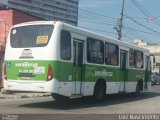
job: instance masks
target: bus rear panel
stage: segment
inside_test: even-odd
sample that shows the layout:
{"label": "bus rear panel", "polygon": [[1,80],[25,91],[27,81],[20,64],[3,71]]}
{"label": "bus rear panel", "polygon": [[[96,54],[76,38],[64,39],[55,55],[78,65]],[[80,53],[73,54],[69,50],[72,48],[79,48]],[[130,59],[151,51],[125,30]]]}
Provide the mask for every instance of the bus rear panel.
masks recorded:
{"label": "bus rear panel", "polygon": [[4,67],[4,78],[5,82],[4,86],[6,90],[30,91],[47,92],[58,91],[56,90],[58,85],[56,78],[58,77],[57,70],[58,69],[57,65],[57,61],[53,60],[53,56],[54,52],[53,51],[49,49],[49,42],[53,42],[53,38],[52,36],[54,29],[54,25],[52,24],[38,24],[32,25],[25,25],[13,27],[10,31],[10,35],[8,38],[5,56]]}

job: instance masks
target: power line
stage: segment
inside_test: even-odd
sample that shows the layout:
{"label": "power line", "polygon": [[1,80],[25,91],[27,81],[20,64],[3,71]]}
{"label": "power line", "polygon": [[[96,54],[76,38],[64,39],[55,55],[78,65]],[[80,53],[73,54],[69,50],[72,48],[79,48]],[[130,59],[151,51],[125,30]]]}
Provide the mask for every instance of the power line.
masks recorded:
{"label": "power line", "polygon": [[139,25],[149,30],[158,34],[160,34],[160,32],[158,32],[151,28],[147,27],[141,23],[137,22],[137,21],[130,17],[126,16],[126,18],[128,18]]}
{"label": "power line", "polygon": [[[85,19],[81,18],[80,17],[80,21],[81,21],[89,23],[94,23],[102,25],[106,25],[113,26],[115,25],[107,22],[103,22],[94,20],[90,20],[83,18]],[[145,33],[150,34],[159,35],[157,33],[153,33],[145,31],[141,31],[136,29],[133,29],[136,27],[133,28],[129,27],[128,26],[124,24],[126,26],[123,28],[127,29],[131,29],[130,30],[134,31],[138,32],[136,31]],[[106,33],[106,32],[109,33],[115,34],[117,33],[107,31],[99,30],[91,28],[81,27],[83,28],[95,31]],[[143,38],[143,36],[142,35],[138,35],[142,37],[139,38]],[[126,36],[128,35],[124,35],[121,37]],[[132,34],[132,36],[133,36],[133,35]],[[134,35],[134,37],[135,37],[135,36]],[[145,39],[146,39],[146,38],[145,37]]]}
{"label": "power line", "polygon": [[[113,23],[114,22],[113,20],[108,20],[103,18],[96,17],[96,19],[95,19],[95,16],[90,16],[90,15],[79,15],[79,19],[91,20],[90,21],[98,21],[98,22],[112,23],[115,24],[115,23]],[[117,22],[115,21],[115,22]]]}
{"label": "power line", "polygon": [[110,16],[108,16],[104,15],[93,12],[87,10],[81,9],[79,8],[80,11],[85,12],[85,14],[91,14],[89,15],[93,14],[92,15],[100,16],[100,17],[112,19],[116,20],[118,19]]}
{"label": "power line", "polygon": [[141,9],[144,7],[141,6],[140,8],[139,6],[136,2],[135,0],[131,0],[131,1],[142,13],[148,17],[149,16],[144,9]]}
{"label": "power line", "polygon": [[154,43],[152,42],[154,41],[150,40],[142,35],[138,32],[137,31],[133,32],[128,32],[125,28],[125,31],[128,33],[124,36],[128,36],[126,35],[128,34],[132,36],[133,36],[134,39],[136,35],[137,37],[137,38],[148,41],[151,43]]}
{"label": "power line", "polygon": [[97,30],[99,29],[85,27],[79,26],[79,27],[90,30],[95,31],[106,33],[117,34],[117,33],[104,30]]}
{"label": "power line", "polygon": [[[93,12],[87,10],[81,9],[79,11],[79,21],[88,23],[92,23],[102,25],[116,26],[115,25],[113,21],[115,21],[118,19],[113,17],[107,16]],[[129,30],[131,31],[132,32],[127,34],[130,34],[135,34],[137,35],[132,35],[134,39],[136,37],[134,36],[139,36],[139,37],[144,39],[145,38],[146,41],[148,38],[144,37],[145,36],[140,34],[141,33],[146,33],[144,34],[159,36],[160,34],[160,32],[157,31],[135,20],[136,19],[142,19],[147,20],[153,15],[151,15],[144,10],[142,9],[144,9],[142,6],[141,11],[146,17],[147,18],[143,17],[144,18],[140,17],[134,17],[134,20],[133,17],[129,16],[124,15],[126,16],[125,17],[131,20],[138,25],[143,27],[148,30],[152,32],[150,32],[142,30],[135,29],[135,27],[133,28],[134,27],[130,27],[126,26],[123,22],[124,25],[121,27],[127,30],[124,31]],[[111,32],[108,31],[98,30],[97,29],[82,27],[90,30],[106,33],[107,32],[107,33],[111,33],[115,34],[115,33],[111,31]],[[140,9],[140,5],[136,2],[135,3],[138,7],[136,8]],[[125,37],[130,38],[127,36],[129,35],[125,34],[121,37]],[[155,18],[159,18],[160,16],[158,17],[153,17]],[[148,41],[150,41],[149,39]]]}
{"label": "power line", "polygon": [[131,40],[135,37],[130,37],[127,35],[123,35],[123,37],[125,37],[130,40]]}
{"label": "power line", "polygon": [[147,17],[147,21],[150,19],[154,21],[155,24],[160,26],[160,21],[155,21],[157,17],[155,17],[152,15],[145,9],[144,8],[139,2],[135,0],[131,0],[131,1],[143,14]]}
{"label": "power line", "polygon": [[124,27],[124,28],[134,31],[136,31],[148,34],[153,35],[160,36],[158,34],[145,31],[139,30],[134,28],[128,27]]}
{"label": "power line", "polygon": [[[147,21],[148,17],[140,17],[134,16],[130,16],[128,17],[133,17],[135,19],[146,19]],[[156,17],[153,18],[157,19],[155,18],[160,18],[160,16]],[[128,15],[127,14],[127,16],[128,16]]]}
{"label": "power line", "polygon": [[90,23],[95,23],[99,24],[104,25],[114,26],[115,25],[110,23],[104,22],[93,20],[89,20],[81,18],[80,17],[79,21]]}

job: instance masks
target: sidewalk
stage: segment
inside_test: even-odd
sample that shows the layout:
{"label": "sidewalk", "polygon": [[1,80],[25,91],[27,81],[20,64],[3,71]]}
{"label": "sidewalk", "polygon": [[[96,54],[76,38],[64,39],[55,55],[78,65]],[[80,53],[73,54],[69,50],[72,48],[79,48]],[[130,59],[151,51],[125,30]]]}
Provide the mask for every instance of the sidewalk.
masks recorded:
{"label": "sidewalk", "polygon": [[28,92],[24,92],[10,91],[6,91],[2,89],[0,93],[0,99],[11,99],[26,98],[30,98],[41,97],[50,96],[50,93],[42,93]]}

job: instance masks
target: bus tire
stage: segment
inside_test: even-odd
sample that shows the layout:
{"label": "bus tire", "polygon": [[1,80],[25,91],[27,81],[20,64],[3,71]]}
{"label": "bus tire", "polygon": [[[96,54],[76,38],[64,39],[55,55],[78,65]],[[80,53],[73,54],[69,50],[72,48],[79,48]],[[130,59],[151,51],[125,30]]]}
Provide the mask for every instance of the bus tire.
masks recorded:
{"label": "bus tire", "polygon": [[140,93],[143,89],[143,81],[141,80],[139,81],[138,82],[136,88],[136,89],[135,93],[137,94],[141,94]]}
{"label": "bus tire", "polygon": [[104,98],[105,94],[105,85],[102,81],[98,81],[95,86],[94,89],[93,98],[95,99],[92,99],[96,102],[100,101]]}

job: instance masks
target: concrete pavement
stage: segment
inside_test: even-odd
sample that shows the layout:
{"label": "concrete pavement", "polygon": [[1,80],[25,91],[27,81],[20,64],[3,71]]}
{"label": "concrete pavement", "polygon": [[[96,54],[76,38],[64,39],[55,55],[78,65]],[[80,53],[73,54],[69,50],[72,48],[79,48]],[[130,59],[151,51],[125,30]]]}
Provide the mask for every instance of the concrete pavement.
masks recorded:
{"label": "concrete pavement", "polygon": [[32,98],[39,97],[50,96],[50,93],[43,93],[29,92],[25,92],[11,91],[6,91],[2,88],[0,92],[0,99],[10,99],[25,98]]}

